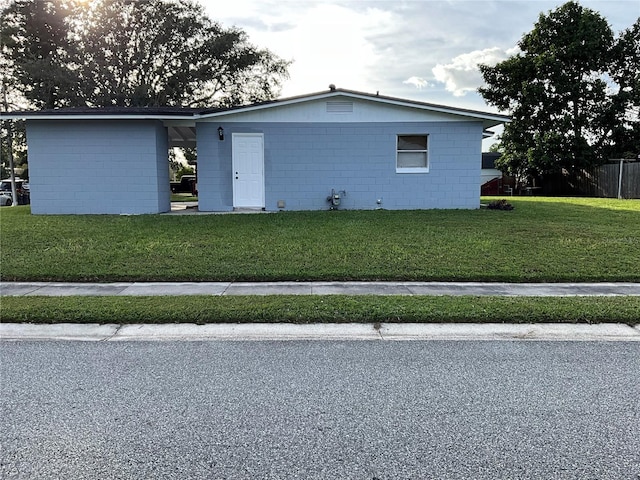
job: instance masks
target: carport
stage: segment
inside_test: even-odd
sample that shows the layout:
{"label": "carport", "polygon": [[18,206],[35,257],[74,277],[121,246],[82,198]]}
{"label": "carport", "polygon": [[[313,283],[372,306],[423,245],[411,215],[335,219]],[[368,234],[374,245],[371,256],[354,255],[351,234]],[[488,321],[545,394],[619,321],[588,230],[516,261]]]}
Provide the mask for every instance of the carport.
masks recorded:
{"label": "carport", "polygon": [[2,119],[22,119],[26,121],[31,192],[31,211],[35,214],[141,214],[166,212],[171,210],[169,181],[168,152],[171,147],[196,147],[195,109],[168,107],[118,107],[88,108],[82,107],[50,110],[3,113]]}

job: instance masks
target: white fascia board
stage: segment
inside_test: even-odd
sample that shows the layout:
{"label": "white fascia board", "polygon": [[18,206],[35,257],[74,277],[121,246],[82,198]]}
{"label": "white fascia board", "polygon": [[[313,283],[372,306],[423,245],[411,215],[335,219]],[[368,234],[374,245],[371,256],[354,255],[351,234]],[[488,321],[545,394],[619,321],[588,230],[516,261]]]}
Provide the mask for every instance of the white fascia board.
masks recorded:
{"label": "white fascia board", "polygon": [[512,121],[509,116],[456,108],[406,100],[397,99],[360,94],[352,92],[338,91],[332,91],[308,96],[297,97],[256,105],[249,105],[245,107],[234,108],[222,111],[195,115],[195,120],[201,120],[217,118],[243,113],[280,107],[295,104],[335,97],[342,97],[353,98],[371,102],[378,102],[408,108],[441,113],[480,120],[483,120],[483,127],[488,128]]}
{"label": "white fascia board", "polygon": [[442,113],[468,119],[482,120],[484,129],[512,121],[509,116],[445,106],[381,96],[377,96],[342,90],[331,91],[279,100],[270,102],[203,114],[181,115],[125,115],[121,114],[105,115],[79,114],[57,115],[58,114],[45,115],[13,114],[4,112],[0,114],[1,119],[58,120],[160,120],[167,122],[184,120],[193,121],[227,117],[241,113],[256,111],[336,97],[352,98],[370,102],[376,102],[413,109]]}
{"label": "white fascia board", "polygon": [[491,138],[496,135],[496,132],[494,132],[490,130],[484,130],[483,133],[483,138]]}
{"label": "white fascia board", "polygon": [[163,125],[169,127],[195,127],[196,123],[193,116],[187,119],[181,118],[177,118],[169,117],[171,118],[163,117]]}
{"label": "white fascia board", "polygon": [[243,107],[233,108],[226,110],[204,114],[196,114],[195,116],[196,120],[203,120],[212,118],[228,116],[237,114],[280,107],[300,103],[306,102],[323,98],[322,96],[314,96],[312,97],[306,97],[303,99],[299,98],[281,101],[277,100],[271,103],[256,105],[250,105]]}
{"label": "white fascia board", "polygon": [[426,110],[455,115],[495,121],[502,123],[510,121],[510,117],[503,115],[471,110],[461,109],[460,108],[431,104],[415,101],[398,99],[394,99],[386,97],[374,97],[366,95],[360,95],[351,93],[346,96],[372,101],[377,101],[384,103],[410,108]]}

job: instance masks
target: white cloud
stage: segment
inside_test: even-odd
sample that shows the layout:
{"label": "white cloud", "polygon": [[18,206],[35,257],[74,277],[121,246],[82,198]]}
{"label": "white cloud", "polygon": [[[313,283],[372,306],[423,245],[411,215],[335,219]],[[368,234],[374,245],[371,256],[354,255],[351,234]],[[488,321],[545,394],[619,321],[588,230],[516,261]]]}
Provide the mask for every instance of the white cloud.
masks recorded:
{"label": "white cloud", "polygon": [[[361,8],[362,4],[339,4],[331,2],[313,2],[249,3],[239,0],[238,4],[253,7],[253,11],[244,11],[245,21],[238,17],[241,13],[236,7],[224,7],[225,12],[217,11],[224,24],[240,24],[247,32],[252,43],[269,49],[282,58],[294,61],[289,69],[290,79],[285,83],[282,94],[288,96],[328,89],[330,83],[339,87],[357,90],[371,90],[369,83],[370,73],[382,54],[375,47],[369,37],[386,31],[398,22],[393,13],[374,7]],[[211,0],[203,0],[204,6],[211,6]]]}
{"label": "white cloud", "polygon": [[[243,29],[253,44],[270,50],[280,57],[295,61],[290,68],[290,79],[285,82],[281,95],[288,96],[324,90],[332,83],[339,87],[437,103],[452,104],[465,108],[487,109],[487,105],[475,91],[483,82],[477,67],[478,62],[490,64],[507,58],[509,47],[516,44],[533,26],[541,12],[547,12],[559,6],[558,0],[428,0],[231,0],[195,0],[201,2],[211,18],[228,27],[234,25]],[[616,32],[630,26],[629,6],[638,0],[579,0],[585,7],[594,9],[604,15]]]}
{"label": "white cloud", "polygon": [[432,70],[434,76],[437,81],[445,84],[446,90],[453,93],[453,95],[458,97],[466,95],[466,93],[476,91],[483,83],[483,79],[478,67],[479,64],[486,64],[492,66],[504,60],[518,51],[517,48],[505,50],[498,47],[488,48],[489,49],[478,50],[456,56],[452,60],[450,64],[437,64]]}
{"label": "white cloud", "polygon": [[420,90],[425,87],[431,86],[427,80],[421,77],[413,76],[402,82],[403,84],[412,85],[418,89]]}

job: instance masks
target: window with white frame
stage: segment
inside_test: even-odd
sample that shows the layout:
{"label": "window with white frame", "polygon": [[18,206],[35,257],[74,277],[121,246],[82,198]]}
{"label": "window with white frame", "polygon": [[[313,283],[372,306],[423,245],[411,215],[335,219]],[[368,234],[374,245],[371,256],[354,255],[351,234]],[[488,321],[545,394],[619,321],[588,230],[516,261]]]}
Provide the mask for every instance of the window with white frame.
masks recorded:
{"label": "window with white frame", "polygon": [[428,135],[417,135],[397,135],[397,148],[396,173],[424,173],[428,172]]}

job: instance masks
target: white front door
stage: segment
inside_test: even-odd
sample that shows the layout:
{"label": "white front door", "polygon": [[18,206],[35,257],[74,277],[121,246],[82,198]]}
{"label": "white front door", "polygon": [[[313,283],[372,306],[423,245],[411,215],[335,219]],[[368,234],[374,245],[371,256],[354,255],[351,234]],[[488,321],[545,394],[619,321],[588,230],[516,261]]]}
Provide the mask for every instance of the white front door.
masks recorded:
{"label": "white front door", "polygon": [[249,133],[232,133],[233,197],[233,206],[237,208],[261,208],[265,207],[264,192],[264,161],[263,134]]}

